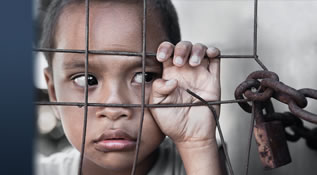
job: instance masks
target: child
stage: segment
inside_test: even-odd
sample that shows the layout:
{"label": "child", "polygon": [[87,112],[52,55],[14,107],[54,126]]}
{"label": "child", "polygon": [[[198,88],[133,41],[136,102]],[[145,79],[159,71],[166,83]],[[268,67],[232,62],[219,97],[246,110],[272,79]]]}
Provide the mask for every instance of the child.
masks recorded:
{"label": "child", "polygon": [[[208,48],[201,44],[192,44],[186,41],[180,41],[180,34],[176,12],[173,6],[169,0],[148,0],[147,45],[147,52],[157,52],[157,58],[151,57],[146,58],[145,91],[146,103],[154,104],[175,103],[195,103],[199,101],[187,93],[186,88],[191,90],[207,100],[220,100],[219,59],[214,58],[221,53],[215,48]],[[140,175],[151,174],[172,174],[171,148],[160,145],[167,135],[174,142],[184,165],[187,174],[220,174],[218,151],[215,135],[215,123],[212,114],[207,107],[189,107],[185,108],[145,108],[142,136],[136,174]],[[141,113],[141,108],[89,107],[83,169],[83,175],[125,175],[131,173],[134,158],[137,135]],[[90,3],[89,50],[107,50],[140,52],[142,48],[142,0],[92,0]],[[92,54],[89,57],[88,93],[89,103],[126,104],[140,104],[142,81],[141,58],[136,56],[115,56]],[[41,47],[48,48],[85,50],[85,2],[81,0],[54,0],[50,6],[45,20]],[[83,102],[85,82],[84,70],[85,64],[85,55],[72,53],[46,53],[49,67],[45,69],[45,76],[48,87],[50,102]],[[84,112],[83,108],[64,106],[57,106],[55,112],[61,120],[66,135],[74,149],[55,154],[47,158],[40,157],[37,167],[37,173],[43,175],[51,174],[70,175],[77,174],[81,144]],[[179,156],[176,160],[176,173],[184,174]],[[219,114],[219,106],[215,107]],[[206,54],[209,59],[203,59]]]}

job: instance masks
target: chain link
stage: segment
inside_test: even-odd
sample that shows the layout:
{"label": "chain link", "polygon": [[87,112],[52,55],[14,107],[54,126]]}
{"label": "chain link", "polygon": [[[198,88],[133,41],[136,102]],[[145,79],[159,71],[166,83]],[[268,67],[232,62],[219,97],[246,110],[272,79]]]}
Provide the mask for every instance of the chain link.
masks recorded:
{"label": "chain link", "polygon": [[[304,110],[303,110],[307,105],[307,101],[306,96],[313,99],[317,99],[317,90],[311,89],[305,89],[297,90],[291,87],[284,84],[278,80],[278,76],[274,73],[269,71],[257,71],[250,74],[245,81],[240,84],[236,89],[235,94],[235,99],[247,99],[251,101],[257,101],[262,102],[266,101],[272,97],[279,101],[288,105],[291,112],[298,117],[313,123],[317,123],[317,115]],[[252,106],[245,102],[238,103],[241,107],[243,109],[247,112],[251,113]],[[251,89],[257,89],[255,90]]]}
{"label": "chain link", "polygon": [[[317,127],[311,129],[304,126],[303,121],[290,112],[286,112],[284,113],[274,113],[270,115],[267,116],[267,119],[271,121],[275,121],[276,120],[281,121],[285,129],[285,133],[287,141],[295,142],[299,140],[300,138],[304,138],[306,141],[307,146],[312,149],[317,150]],[[286,128],[288,128],[293,132],[292,134],[287,131]]]}
{"label": "chain link", "polygon": [[[303,109],[307,106],[308,103],[306,97],[314,99],[317,99],[317,90],[307,88],[298,90],[286,85],[279,81],[279,77],[274,72],[266,71],[255,71],[248,76],[245,81],[238,86],[235,91],[235,98],[240,100],[242,99],[246,99],[250,101],[254,101],[261,102],[263,107],[267,112],[264,117],[266,122],[273,121],[281,121],[285,129],[286,139],[293,142],[297,141],[301,138],[304,138],[309,148],[317,150],[317,127],[312,129],[305,127],[301,119],[317,124],[317,115],[307,111]],[[291,112],[280,113],[274,112],[274,109],[270,99],[273,98],[272,97],[280,102],[287,104]],[[252,109],[252,105],[246,102],[239,102],[240,107],[247,112],[251,113]],[[292,134],[287,131],[286,128],[290,128],[293,133]]]}

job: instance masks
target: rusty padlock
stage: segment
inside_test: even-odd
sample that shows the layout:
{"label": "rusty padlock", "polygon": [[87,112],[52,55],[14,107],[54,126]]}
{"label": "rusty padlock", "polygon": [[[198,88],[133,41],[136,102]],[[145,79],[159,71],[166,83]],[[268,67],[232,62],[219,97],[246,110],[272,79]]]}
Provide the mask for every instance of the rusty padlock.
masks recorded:
{"label": "rusty padlock", "polygon": [[[283,124],[279,121],[267,121],[265,117],[269,114],[273,112],[273,107],[271,101],[267,102],[254,102],[254,115],[256,123],[253,130],[256,141],[258,148],[259,155],[262,163],[265,169],[271,169],[279,167],[287,164],[291,162],[291,159],[286,139]],[[262,108],[266,111],[266,115],[263,115]]]}

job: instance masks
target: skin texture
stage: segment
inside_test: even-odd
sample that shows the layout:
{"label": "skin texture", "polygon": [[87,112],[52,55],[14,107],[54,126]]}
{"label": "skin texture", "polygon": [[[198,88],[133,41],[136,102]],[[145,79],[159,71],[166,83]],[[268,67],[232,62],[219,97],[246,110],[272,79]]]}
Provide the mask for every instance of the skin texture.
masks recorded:
{"label": "skin texture", "polygon": [[[150,101],[152,103],[158,103],[162,104],[167,103],[195,103],[199,101],[187,93],[185,89],[189,89],[208,101],[220,100],[220,60],[213,58],[220,54],[219,50],[215,48],[208,48],[201,44],[193,44],[187,41],[182,41],[175,46],[167,42],[162,42],[157,51],[158,61],[163,62],[163,70],[162,79],[158,79],[154,81]],[[189,107],[187,108],[171,108],[163,109],[155,108],[151,109],[152,114],[163,133],[172,138],[183,160],[186,171],[188,175],[193,174],[206,175],[211,174],[221,174],[220,165],[215,135],[215,123],[214,118],[210,110],[206,107]],[[220,106],[214,106],[219,117]],[[170,55],[174,52],[174,56]],[[205,54],[208,58],[204,58]]]}
{"label": "skin texture", "polygon": [[[158,58],[147,58],[146,96],[146,103],[194,103],[198,101],[184,91],[187,87],[208,100],[218,100],[220,96],[219,73],[219,59],[213,59],[219,54],[219,50],[199,44],[193,45],[189,42],[181,42],[175,46],[168,42],[162,42],[168,39],[159,24],[157,15],[153,14],[149,17],[147,36],[147,52],[158,52]],[[154,152],[166,135],[171,137],[177,146],[183,160],[188,174],[207,174],[211,172],[219,173],[218,153],[215,138],[215,124],[212,115],[206,107],[195,107],[197,108],[153,109],[146,109],[145,113],[139,158],[138,163],[137,174],[146,174],[155,162],[156,156]],[[134,149],[106,152],[96,149],[96,140],[104,133],[120,130],[129,134],[131,138],[136,139],[141,115],[141,110],[137,108],[119,108],[89,107],[85,149],[84,166],[83,173],[96,175],[103,174],[130,174],[134,156]],[[141,83],[140,79],[141,65],[140,57],[94,55],[89,55],[89,102],[94,103],[139,104],[141,100]],[[108,2],[106,3],[92,2],[90,13],[90,24],[89,49],[96,50],[112,50],[140,52],[142,43],[141,32],[142,26],[140,5]],[[48,69],[44,70],[51,102],[84,102],[84,54],[55,53],[53,57],[52,72]],[[58,22],[55,44],[57,48],[70,49],[85,49],[85,9],[83,4],[74,4],[65,8]],[[80,150],[81,144],[84,112],[83,108],[58,106],[55,111],[62,122],[65,133],[69,141],[76,149]],[[202,59],[206,54],[210,59]],[[181,57],[183,62],[176,61]],[[195,159],[197,163],[189,163]],[[190,156],[194,153],[198,156]]]}

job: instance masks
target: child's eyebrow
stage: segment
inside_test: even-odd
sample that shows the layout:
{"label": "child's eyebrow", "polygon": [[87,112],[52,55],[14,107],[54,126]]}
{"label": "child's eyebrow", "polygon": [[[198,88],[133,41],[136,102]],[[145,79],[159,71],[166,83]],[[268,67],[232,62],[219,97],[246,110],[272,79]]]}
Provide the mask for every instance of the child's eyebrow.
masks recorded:
{"label": "child's eyebrow", "polygon": [[67,61],[64,65],[63,63],[63,68],[66,69],[72,69],[81,68],[85,68],[85,62],[81,60],[73,60],[71,61]]}

